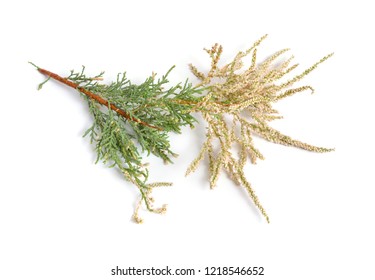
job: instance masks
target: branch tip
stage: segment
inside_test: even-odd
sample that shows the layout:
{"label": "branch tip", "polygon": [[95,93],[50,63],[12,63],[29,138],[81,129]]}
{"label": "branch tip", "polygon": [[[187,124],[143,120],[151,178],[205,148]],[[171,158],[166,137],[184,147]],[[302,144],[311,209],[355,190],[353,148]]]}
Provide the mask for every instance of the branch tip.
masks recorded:
{"label": "branch tip", "polygon": [[38,71],[40,68],[41,67],[39,67],[32,62],[28,61],[28,63],[32,65],[36,68],[37,68]]}

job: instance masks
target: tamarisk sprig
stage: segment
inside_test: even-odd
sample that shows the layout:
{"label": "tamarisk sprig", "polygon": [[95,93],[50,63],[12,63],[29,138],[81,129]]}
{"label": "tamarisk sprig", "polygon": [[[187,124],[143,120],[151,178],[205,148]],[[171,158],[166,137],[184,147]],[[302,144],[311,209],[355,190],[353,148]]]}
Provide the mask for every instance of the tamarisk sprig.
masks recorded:
{"label": "tamarisk sprig", "polygon": [[[311,86],[301,86],[295,87],[295,83],[302,79],[333,54],[326,56],[301,73],[283,81],[299,64],[291,64],[293,56],[278,65],[274,61],[289,50],[284,49],[274,54],[261,63],[257,64],[257,48],[266,36],[264,36],[249,49],[236,55],[232,62],[219,68],[219,63],[223,48],[217,44],[206,50],[211,59],[211,68],[206,74],[201,72],[191,64],[190,69],[201,82],[194,87],[187,81],[165,89],[171,69],[163,76],[157,80],[154,74],[138,85],[132,84],[126,77],[125,73],[118,75],[116,80],[108,85],[100,82],[104,73],[91,77],[86,77],[84,66],[80,72],[71,71],[70,75],[65,78],[34,65],[39,72],[48,76],[47,80],[40,84],[39,88],[51,78],[63,83],[75,89],[83,95],[87,102],[94,121],[84,136],[89,136],[97,151],[97,161],[101,160],[120,170],[126,179],[134,184],[139,190],[141,197],[133,215],[135,222],[143,222],[137,212],[143,204],[149,212],[162,213],[167,209],[165,205],[159,208],[153,206],[152,190],[156,187],[170,185],[170,183],[148,183],[148,170],[142,160],[142,153],[153,154],[167,162],[172,162],[171,157],[177,155],[171,151],[168,132],[181,133],[181,126],[188,125],[192,128],[196,120],[191,113],[200,112],[207,123],[206,139],[197,157],[187,169],[186,175],[196,170],[199,164],[207,154],[209,162],[210,187],[214,188],[222,171],[226,171],[235,183],[244,187],[256,206],[269,223],[269,218],[245,175],[244,167],[248,160],[252,163],[264,158],[253,142],[253,136],[257,135],[272,142],[320,153],[332,151],[332,149],[318,147],[290,138],[268,125],[270,121],[282,118],[273,107],[273,103],[300,92],[308,90],[314,92]],[[243,58],[251,56],[251,65],[243,70]],[[238,146],[238,156],[233,153]]]}
{"label": "tamarisk sprig", "polygon": [[[89,136],[97,152],[97,162],[100,160],[112,167],[117,167],[128,181],[134,184],[139,190],[141,196],[133,216],[136,222],[141,224],[142,220],[139,216],[138,211],[143,202],[148,211],[156,213],[164,213],[167,205],[157,208],[153,207],[152,188],[163,186],[168,186],[172,184],[167,182],[148,183],[149,172],[141,157],[141,153],[153,154],[162,159],[166,163],[172,163],[171,157],[178,156],[171,150],[168,136],[169,132],[180,133],[181,126],[190,125],[192,128],[196,120],[189,112],[201,91],[187,82],[164,89],[168,81],[168,76],[173,67],[158,80],[154,73],[139,85],[133,84],[127,79],[125,73],[119,74],[116,80],[108,85],[100,83],[105,72],[93,77],[86,77],[84,66],[80,72],[71,71],[70,75],[65,78],[37,66],[33,64],[39,72],[48,76],[47,81],[51,78],[63,83],[75,89],[83,95],[87,102],[93,118],[93,125],[85,132],[84,136]],[[45,83],[44,81],[39,88]]]}
{"label": "tamarisk sprig", "polygon": [[[281,80],[298,66],[297,64],[290,65],[293,57],[278,65],[273,62],[289,49],[284,49],[274,54],[261,63],[257,65],[257,48],[266,37],[264,36],[245,52],[239,52],[231,62],[219,68],[218,64],[223,50],[221,45],[216,44],[210,49],[205,49],[211,59],[211,67],[207,74],[202,73],[195,66],[190,65],[191,72],[200,80],[199,86],[206,86],[205,96],[192,109],[201,113],[208,125],[206,135],[206,139],[197,158],[191,164],[187,171],[186,175],[196,170],[200,162],[208,155],[211,188],[215,187],[221,171],[225,170],[236,183],[244,187],[255,204],[269,223],[269,217],[244,174],[244,167],[248,159],[255,164],[257,159],[265,159],[253,143],[253,135],[257,135],[269,141],[288,146],[292,146],[319,153],[332,151],[332,149],[313,146],[293,139],[270,127],[268,123],[273,120],[282,118],[273,107],[273,103],[302,91],[309,90],[313,93],[313,88],[309,86],[291,87],[306,76],[320,64],[333,55],[327,55],[303,72],[283,82]],[[243,60],[247,56],[251,56],[251,66],[241,72],[244,64]],[[234,146],[239,147],[238,158],[232,152]],[[219,147],[214,147],[215,140],[218,143]]]}

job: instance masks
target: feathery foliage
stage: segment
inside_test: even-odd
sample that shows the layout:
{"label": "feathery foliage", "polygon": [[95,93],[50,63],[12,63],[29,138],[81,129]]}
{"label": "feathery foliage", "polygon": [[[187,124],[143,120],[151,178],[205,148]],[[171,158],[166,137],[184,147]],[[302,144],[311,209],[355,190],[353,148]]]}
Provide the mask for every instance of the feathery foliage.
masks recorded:
{"label": "feathery foliage", "polygon": [[[166,204],[159,208],[153,207],[152,188],[172,185],[165,182],[148,183],[147,179],[149,174],[147,166],[142,161],[142,153],[153,154],[161,159],[166,163],[172,163],[172,157],[177,156],[171,149],[168,134],[170,132],[180,133],[182,126],[188,125],[192,127],[197,120],[187,111],[191,108],[190,102],[195,102],[200,90],[193,88],[187,80],[184,84],[180,84],[164,89],[168,81],[168,76],[173,67],[163,76],[158,80],[154,74],[138,85],[131,83],[126,77],[125,73],[118,75],[116,80],[108,85],[101,83],[104,72],[94,77],[86,77],[84,66],[80,72],[71,71],[69,77],[63,78],[49,72],[49,78],[57,76],[57,80],[76,88],[86,100],[93,118],[93,125],[85,132],[84,136],[89,136],[97,153],[96,163],[100,160],[112,167],[117,167],[128,181],[134,184],[139,190],[141,197],[133,217],[136,222],[143,222],[137,213],[143,202],[149,212],[164,213],[166,209]],[[87,95],[87,93],[101,97],[108,102],[107,106],[103,106],[94,99]],[[37,67],[39,71],[43,73],[48,71]],[[124,114],[117,114],[121,109]],[[114,109],[111,105],[115,105]]]}
{"label": "feathery foliage", "polygon": [[[265,159],[253,143],[253,135],[257,135],[271,142],[296,147],[315,152],[327,152],[333,149],[317,147],[293,139],[268,126],[270,121],[281,118],[277,111],[272,107],[273,103],[302,91],[313,90],[310,86],[291,87],[312,71],[321,63],[328,59],[332,54],[326,56],[306,70],[282,83],[283,78],[298,66],[298,64],[290,65],[293,57],[278,65],[274,61],[289,49],[284,49],[274,54],[261,63],[257,65],[257,48],[266,37],[264,36],[245,52],[239,52],[231,62],[219,68],[218,64],[223,50],[221,45],[216,44],[210,49],[205,49],[211,59],[211,67],[207,74],[203,74],[195,66],[190,65],[191,72],[200,80],[199,86],[206,87],[205,95],[193,110],[199,111],[208,125],[205,141],[198,156],[191,164],[187,171],[186,175],[196,170],[200,161],[208,154],[211,189],[215,187],[221,171],[225,170],[234,181],[245,188],[251,198],[268,222],[269,218],[244,173],[244,167],[248,159],[253,163],[258,159]],[[243,60],[247,56],[251,56],[251,66],[241,71],[244,65]],[[233,147],[239,147],[239,154],[237,158],[233,153]],[[219,147],[214,147],[217,142]]]}

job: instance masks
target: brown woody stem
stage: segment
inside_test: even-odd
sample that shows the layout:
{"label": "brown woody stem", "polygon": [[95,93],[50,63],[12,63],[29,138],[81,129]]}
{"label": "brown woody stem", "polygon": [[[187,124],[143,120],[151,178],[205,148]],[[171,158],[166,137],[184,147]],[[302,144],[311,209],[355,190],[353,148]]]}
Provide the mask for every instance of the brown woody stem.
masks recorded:
{"label": "brown woody stem", "polygon": [[130,120],[145,126],[159,130],[162,130],[162,128],[155,126],[149,124],[141,120],[129,115],[129,113],[119,108],[113,104],[110,104],[107,100],[92,92],[81,87],[77,84],[69,80],[49,71],[38,67],[38,71],[43,74],[60,82],[75,89],[79,90],[79,91],[100,104],[109,108],[126,119]]}

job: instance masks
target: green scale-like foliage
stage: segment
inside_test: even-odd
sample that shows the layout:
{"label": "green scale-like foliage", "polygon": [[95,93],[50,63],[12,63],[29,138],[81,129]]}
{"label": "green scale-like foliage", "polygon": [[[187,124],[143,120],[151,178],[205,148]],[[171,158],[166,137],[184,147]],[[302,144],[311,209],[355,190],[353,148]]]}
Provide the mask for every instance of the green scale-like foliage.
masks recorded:
{"label": "green scale-like foliage", "polygon": [[[153,187],[168,186],[172,184],[166,182],[148,183],[148,176],[149,172],[146,164],[142,160],[142,153],[152,154],[160,158],[166,163],[172,163],[172,158],[177,155],[171,150],[168,132],[180,133],[182,126],[188,125],[192,128],[196,121],[189,111],[192,107],[191,103],[196,101],[201,90],[192,87],[188,81],[167,88],[168,76],[173,67],[163,76],[157,80],[153,74],[139,85],[133,84],[127,79],[125,73],[119,74],[116,80],[108,85],[101,83],[104,72],[94,77],[86,77],[84,66],[81,72],[72,71],[66,79],[78,85],[79,89],[85,89],[103,98],[112,104],[128,113],[129,119],[123,117],[109,108],[102,106],[94,100],[82,94],[86,100],[93,118],[93,125],[85,132],[84,136],[89,136],[97,151],[97,161],[102,161],[112,167],[117,167],[128,180],[138,187],[141,197],[133,218],[138,222],[143,221],[138,215],[139,206],[143,203],[150,212],[163,213],[166,209],[166,205],[155,209],[151,195]],[[146,126],[130,119],[133,118],[139,120],[153,127]]]}

